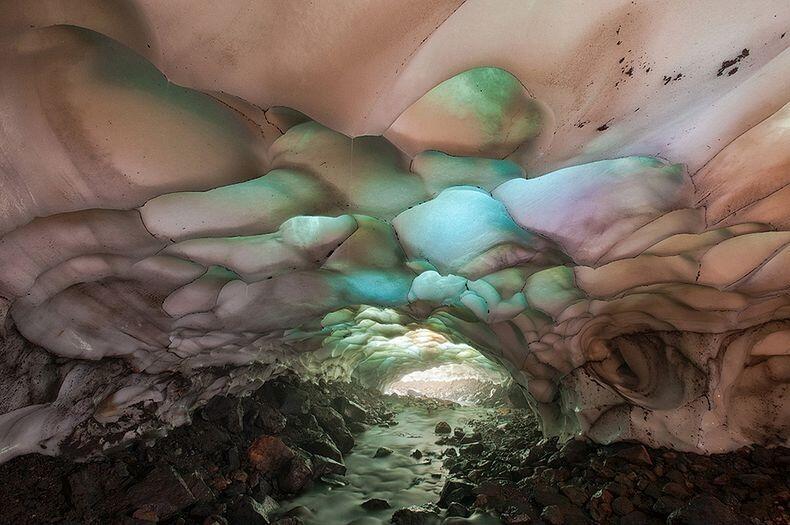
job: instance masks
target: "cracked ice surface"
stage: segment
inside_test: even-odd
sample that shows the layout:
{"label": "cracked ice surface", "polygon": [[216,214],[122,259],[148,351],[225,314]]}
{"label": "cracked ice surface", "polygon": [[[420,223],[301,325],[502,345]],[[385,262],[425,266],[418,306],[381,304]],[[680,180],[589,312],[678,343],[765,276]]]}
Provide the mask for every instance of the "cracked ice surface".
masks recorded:
{"label": "cracked ice surface", "polygon": [[[506,369],[526,391],[548,434],[584,433],[601,442],[629,439],[701,453],[728,450],[750,443],[787,444],[789,431],[790,315],[790,37],[784,36],[790,10],[784,2],[762,1],[748,22],[715,2],[662,6],[608,0],[593,6],[502,4],[496,11],[483,1],[395,2],[372,9],[255,3],[243,17],[228,18],[233,9],[131,1],[112,14],[102,3],[48,0],[48,8],[23,10],[6,1],[0,55],[0,311],[6,319],[0,375],[0,461],[26,452],[94,452],[164,426],[185,423],[191,410],[217,393],[243,394],[286,365],[381,386],[408,372],[447,362]],[[745,48],[752,51],[735,66],[721,67]],[[365,27],[344,29],[358,15]]]}

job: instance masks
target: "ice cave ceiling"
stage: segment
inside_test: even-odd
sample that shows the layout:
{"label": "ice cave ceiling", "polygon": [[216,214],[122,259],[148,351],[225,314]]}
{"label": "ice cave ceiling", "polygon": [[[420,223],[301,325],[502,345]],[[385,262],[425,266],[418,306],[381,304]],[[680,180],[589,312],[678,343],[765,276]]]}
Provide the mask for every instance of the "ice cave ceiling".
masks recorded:
{"label": "ice cave ceiling", "polygon": [[790,40],[790,4],[780,0],[667,2],[610,0],[545,2],[462,0],[371,2],[46,1],[32,3],[0,2],[0,309],[6,319],[0,371],[0,461],[28,452],[91,453],[168,425],[184,424],[191,410],[217,393],[243,394],[285,366],[380,384],[426,365],[471,361],[482,367],[503,367],[524,387],[548,434],[584,433],[601,442],[625,439],[702,452],[730,450],[747,443],[787,444],[790,434]]}

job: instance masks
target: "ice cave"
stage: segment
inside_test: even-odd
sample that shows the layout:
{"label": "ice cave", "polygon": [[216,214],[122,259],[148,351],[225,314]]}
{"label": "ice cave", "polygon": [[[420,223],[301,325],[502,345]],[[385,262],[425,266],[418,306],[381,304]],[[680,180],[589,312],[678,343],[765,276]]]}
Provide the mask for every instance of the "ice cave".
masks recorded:
{"label": "ice cave", "polygon": [[790,517],[790,5],[786,0],[46,0],[0,2],[0,523],[267,525],[788,524]]}

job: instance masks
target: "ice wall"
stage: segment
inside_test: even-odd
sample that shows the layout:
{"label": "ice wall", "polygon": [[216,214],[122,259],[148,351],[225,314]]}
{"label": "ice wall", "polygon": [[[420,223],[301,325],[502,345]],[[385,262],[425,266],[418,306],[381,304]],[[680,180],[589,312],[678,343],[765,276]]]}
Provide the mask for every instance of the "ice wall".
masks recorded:
{"label": "ice wall", "polygon": [[[506,368],[528,392],[548,434],[584,433],[601,442],[625,439],[702,452],[729,450],[748,443],[788,443],[790,365],[790,53],[786,34],[790,5],[770,0],[725,9],[721,2],[635,4],[612,0],[593,5],[465,2],[361,4],[353,9],[260,1],[229,8],[154,2],[118,2],[119,12],[100,2],[47,1],[29,11],[5,1],[0,57],[0,311],[6,319],[0,423],[0,460],[31,451],[100,450],[159,426],[183,423],[190,410],[217,392],[244,393],[284,364],[380,381],[414,367],[437,347],[444,361],[463,360],[467,344]],[[423,329],[437,338],[418,359],[405,350]]]}

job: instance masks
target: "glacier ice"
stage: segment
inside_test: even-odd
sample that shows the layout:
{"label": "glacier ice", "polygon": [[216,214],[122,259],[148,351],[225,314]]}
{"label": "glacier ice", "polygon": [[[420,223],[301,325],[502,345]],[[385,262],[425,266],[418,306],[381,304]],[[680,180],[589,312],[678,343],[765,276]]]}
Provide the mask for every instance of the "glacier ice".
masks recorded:
{"label": "glacier ice", "polygon": [[[191,410],[218,394],[243,395],[286,366],[311,374],[352,377],[379,388],[408,372],[448,362],[506,371],[524,388],[548,435],[585,434],[602,443],[626,439],[703,453],[731,450],[748,443],[789,444],[790,426],[790,38],[783,37],[790,5],[766,0],[748,21],[713,0],[663,5],[612,0],[592,6],[506,2],[496,9],[481,0],[445,1],[414,10],[397,1],[363,13],[328,2],[309,10],[259,1],[244,20],[231,21],[221,7],[129,0],[125,18],[96,2],[77,10],[25,9],[7,1],[0,45],[0,309],[3,349],[0,370],[0,462],[27,452],[92,454],[165,426],[187,423]],[[719,67],[745,47],[753,50],[737,71]],[[352,30],[347,25],[356,15],[370,18]],[[700,36],[693,44],[678,36],[691,30]]]}

